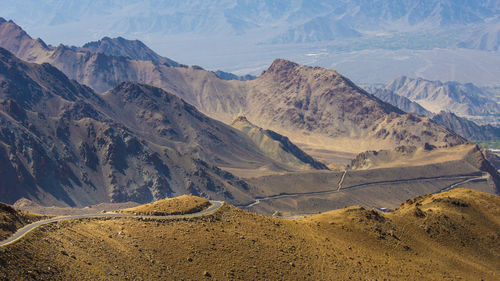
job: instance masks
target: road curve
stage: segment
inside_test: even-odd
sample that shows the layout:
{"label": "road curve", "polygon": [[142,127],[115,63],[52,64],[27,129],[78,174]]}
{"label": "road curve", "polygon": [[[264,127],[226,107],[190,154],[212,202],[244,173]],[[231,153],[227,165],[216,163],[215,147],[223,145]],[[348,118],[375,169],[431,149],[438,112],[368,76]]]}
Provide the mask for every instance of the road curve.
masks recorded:
{"label": "road curve", "polygon": [[59,221],[76,219],[87,218],[131,218],[154,219],[170,219],[189,218],[198,217],[211,214],[220,208],[224,203],[223,201],[214,201],[210,200],[211,206],[208,208],[198,212],[194,213],[177,215],[155,216],[134,215],[130,214],[108,213],[97,214],[83,215],[79,215],[56,217],[48,219],[35,222],[27,225],[22,228],[18,229],[14,234],[7,239],[0,242],[0,247],[6,246],[11,244],[17,241],[23,237],[28,233],[40,226]]}
{"label": "road curve", "polygon": [[[409,183],[419,181],[429,181],[449,179],[460,180],[460,181],[453,184],[445,187],[441,189],[435,193],[438,193],[452,189],[460,185],[473,181],[479,181],[487,179],[487,173],[473,173],[475,174],[463,175],[450,176],[430,177],[422,177],[411,179],[395,180],[391,180],[365,183],[335,189],[331,190],[318,191],[302,193],[284,193],[263,197],[259,197],[255,198],[255,201],[245,205],[238,205],[235,207],[244,208],[248,208],[258,204],[262,201],[267,200],[277,199],[287,197],[293,197],[310,196],[328,194],[341,192],[365,187],[373,185],[385,184],[398,183]],[[341,184],[339,183],[339,188]]]}

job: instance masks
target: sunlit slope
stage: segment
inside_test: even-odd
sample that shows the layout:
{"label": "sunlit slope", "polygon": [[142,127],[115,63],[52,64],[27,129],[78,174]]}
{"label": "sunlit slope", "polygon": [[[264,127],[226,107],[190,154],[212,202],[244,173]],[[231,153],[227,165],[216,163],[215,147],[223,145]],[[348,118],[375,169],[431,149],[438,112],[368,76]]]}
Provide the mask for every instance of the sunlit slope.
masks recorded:
{"label": "sunlit slope", "polygon": [[415,199],[404,204],[395,213],[385,214],[357,207],[351,207],[298,220],[285,220],[261,216],[226,205],[211,216],[188,220],[162,221],[129,219],[79,220],[51,225],[34,232],[15,244],[4,248],[0,260],[0,277],[10,279],[32,278],[37,279],[75,279],[125,280],[150,279],[177,280],[181,279],[256,280],[317,280],[364,279],[371,278],[444,280],[471,279],[497,280],[499,275],[500,249],[497,242],[500,237],[500,200],[497,196],[464,189],[458,189],[449,192]]}

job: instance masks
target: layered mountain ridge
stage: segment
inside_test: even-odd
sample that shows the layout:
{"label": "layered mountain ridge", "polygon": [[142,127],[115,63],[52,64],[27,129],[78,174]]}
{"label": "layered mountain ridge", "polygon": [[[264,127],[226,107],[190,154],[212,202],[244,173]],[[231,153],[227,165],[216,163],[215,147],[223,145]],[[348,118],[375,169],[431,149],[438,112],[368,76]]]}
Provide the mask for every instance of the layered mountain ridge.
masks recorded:
{"label": "layered mountain ridge", "polygon": [[[324,149],[345,150],[357,153],[370,149],[385,149],[400,145],[421,145],[429,143],[439,146],[463,143],[464,139],[427,119],[407,114],[369,94],[335,71],[316,67],[301,66],[286,60],[278,59],[260,76],[250,81],[227,81],[219,79],[214,73],[195,67],[171,67],[151,61],[142,61],[108,55],[100,53],[78,52],[64,46],[60,46],[51,51],[51,56],[20,57],[38,62],[50,62],[70,77],[102,93],[124,81],[133,81],[153,85],[179,96],[209,116],[229,124],[238,116],[243,115],[256,125],[290,137],[291,141]],[[17,34],[25,31],[11,22],[4,22],[0,27],[7,39],[10,33]],[[0,45],[17,52],[12,41],[1,37]],[[29,37],[24,36],[18,40],[27,46],[30,41]]]}

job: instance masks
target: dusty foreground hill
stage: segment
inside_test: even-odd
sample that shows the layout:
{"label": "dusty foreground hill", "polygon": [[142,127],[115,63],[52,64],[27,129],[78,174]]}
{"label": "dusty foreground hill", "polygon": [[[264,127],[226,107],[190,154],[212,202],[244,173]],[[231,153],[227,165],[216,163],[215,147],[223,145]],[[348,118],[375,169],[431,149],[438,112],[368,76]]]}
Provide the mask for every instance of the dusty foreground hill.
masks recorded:
{"label": "dusty foreground hill", "polygon": [[500,200],[498,196],[466,189],[456,189],[451,191],[409,200],[393,213],[382,213],[358,207],[350,207],[297,220],[286,220],[262,216],[225,205],[214,214],[200,218],[170,221],[147,221],[135,219],[75,220],[46,226],[33,231],[19,242],[1,249],[0,262],[0,279],[81,280],[302,280],[390,279],[405,280],[498,280],[500,273]]}
{"label": "dusty foreground hill", "polygon": [[198,212],[205,209],[211,205],[207,199],[195,196],[189,195],[183,195],[178,197],[159,200],[154,202],[139,206],[125,209],[120,211],[122,213],[136,214],[149,215],[155,215],[159,216],[181,214],[188,214]]}

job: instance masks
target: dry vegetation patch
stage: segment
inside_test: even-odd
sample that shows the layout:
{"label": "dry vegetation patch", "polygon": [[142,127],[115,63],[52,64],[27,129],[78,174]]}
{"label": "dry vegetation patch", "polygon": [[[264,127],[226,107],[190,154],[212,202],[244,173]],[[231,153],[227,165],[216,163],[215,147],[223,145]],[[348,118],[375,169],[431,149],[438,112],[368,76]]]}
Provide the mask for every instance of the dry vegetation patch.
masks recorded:
{"label": "dry vegetation patch", "polygon": [[178,197],[159,200],[151,203],[121,210],[118,212],[124,213],[142,215],[153,215],[158,216],[171,215],[186,214],[195,213],[207,208],[211,205],[207,199],[195,196],[189,195],[183,195]]}
{"label": "dry vegetation patch", "polygon": [[[500,259],[499,239],[500,201],[498,196],[467,190],[458,190],[407,202],[397,211],[387,214],[359,207],[350,207],[297,220],[289,220],[267,217],[225,205],[212,215],[196,218],[158,221],[152,220],[145,221],[131,218],[92,220],[75,220],[45,226],[17,243],[6,247],[0,257],[0,279],[101,280],[346,280],[350,279],[433,280],[498,280]],[[440,223],[439,234],[427,233],[426,224]],[[416,207],[426,216],[414,215]]]}

